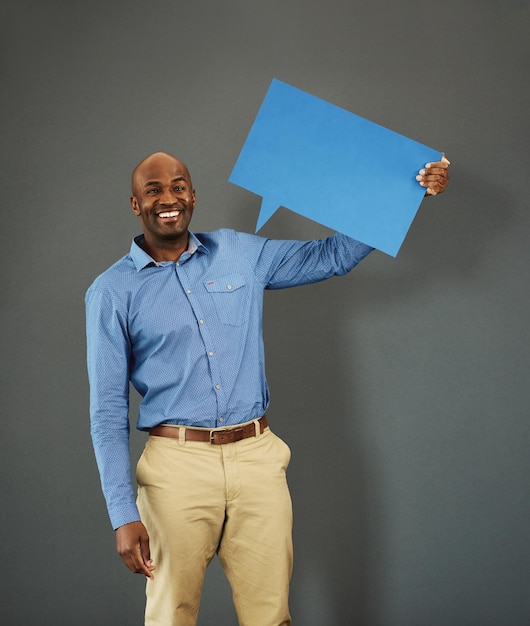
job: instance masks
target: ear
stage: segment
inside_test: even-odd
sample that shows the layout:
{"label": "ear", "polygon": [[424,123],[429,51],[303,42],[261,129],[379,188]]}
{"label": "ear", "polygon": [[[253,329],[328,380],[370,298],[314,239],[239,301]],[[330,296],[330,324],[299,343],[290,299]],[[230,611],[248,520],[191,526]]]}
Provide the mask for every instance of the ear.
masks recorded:
{"label": "ear", "polygon": [[130,202],[132,210],[135,214],[135,215],[139,216],[140,214],[140,209],[137,200],[135,196],[131,196],[130,198]]}

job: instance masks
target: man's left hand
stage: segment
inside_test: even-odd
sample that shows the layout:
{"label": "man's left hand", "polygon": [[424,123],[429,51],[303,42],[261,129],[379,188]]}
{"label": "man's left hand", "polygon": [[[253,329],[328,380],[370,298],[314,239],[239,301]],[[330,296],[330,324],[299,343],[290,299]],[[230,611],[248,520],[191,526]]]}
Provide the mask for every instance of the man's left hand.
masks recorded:
{"label": "man's left hand", "polygon": [[424,168],[420,170],[416,178],[420,185],[427,188],[425,195],[436,195],[442,193],[447,187],[449,180],[448,168],[450,164],[444,153],[441,161],[437,162],[427,163]]}

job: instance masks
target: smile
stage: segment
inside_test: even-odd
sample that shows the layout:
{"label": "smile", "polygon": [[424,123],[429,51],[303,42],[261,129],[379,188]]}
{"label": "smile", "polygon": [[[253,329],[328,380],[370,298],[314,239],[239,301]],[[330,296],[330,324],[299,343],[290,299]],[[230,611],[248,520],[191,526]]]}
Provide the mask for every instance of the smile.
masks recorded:
{"label": "smile", "polygon": [[177,217],[181,214],[182,210],[173,210],[175,211],[163,212],[158,214],[158,217],[163,219],[168,218],[173,218]]}

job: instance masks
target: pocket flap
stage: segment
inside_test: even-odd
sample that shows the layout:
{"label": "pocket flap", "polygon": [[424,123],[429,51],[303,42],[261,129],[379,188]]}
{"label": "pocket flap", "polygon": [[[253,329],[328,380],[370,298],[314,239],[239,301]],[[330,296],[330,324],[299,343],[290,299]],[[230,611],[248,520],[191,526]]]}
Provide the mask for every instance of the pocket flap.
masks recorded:
{"label": "pocket flap", "polygon": [[226,276],[220,277],[204,283],[204,285],[208,292],[213,293],[229,293],[245,286],[246,282],[243,274],[234,274]]}

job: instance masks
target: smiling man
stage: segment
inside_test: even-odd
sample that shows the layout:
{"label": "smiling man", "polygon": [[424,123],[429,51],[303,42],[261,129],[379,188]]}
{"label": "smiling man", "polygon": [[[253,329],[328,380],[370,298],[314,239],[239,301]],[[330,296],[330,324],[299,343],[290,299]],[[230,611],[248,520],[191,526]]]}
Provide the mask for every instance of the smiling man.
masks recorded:
{"label": "smiling man", "polygon": [[[182,161],[166,153],[154,153],[142,161],[133,171],[131,206],[141,223],[143,234],[134,238],[130,252],[97,278],[86,294],[91,430],[102,485],[120,556],[131,571],[147,576],[146,626],[195,626],[206,567],[216,553],[229,580],[240,626],[290,626],[288,596],[292,565],[292,508],[285,474],[291,451],[270,429],[265,414],[270,398],[265,376],[262,331],[263,291],[317,282],[347,273],[369,253],[372,248],[338,233],[320,241],[276,241],[227,229],[195,234],[188,229],[197,202],[189,172]],[[129,449],[129,382],[142,396],[136,427],[150,435],[137,466],[137,499],[132,488]],[[431,196],[444,191],[448,183],[447,159],[422,168],[417,178]]]}
{"label": "smiling man", "polygon": [[196,201],[190,175],[186,166],[178,159],[164,153],[155,153],[142,161],[134,170],[132,176],[132,191],[131,204],[133,212],[140,218],[144,235],[143,249],[159,261],[176,261],[188,245],[188,226],[191,220]]}

